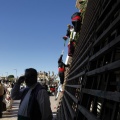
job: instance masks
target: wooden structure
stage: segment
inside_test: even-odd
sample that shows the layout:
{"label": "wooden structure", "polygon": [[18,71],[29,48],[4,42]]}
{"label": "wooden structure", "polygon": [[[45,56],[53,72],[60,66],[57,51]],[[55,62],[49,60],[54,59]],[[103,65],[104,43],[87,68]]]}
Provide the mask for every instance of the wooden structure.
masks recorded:
{"label": "wooden structure", "polygon": [[120,120],[120,6],[120,0],[88,0],[88,4],[86,10],[83,23],[81,30],[79,41],[74,54],[69,72],[66,76],[67,77],[66,82],[64,94],[62,98],[61,104],[58,110],[57,116],[57,120]]}

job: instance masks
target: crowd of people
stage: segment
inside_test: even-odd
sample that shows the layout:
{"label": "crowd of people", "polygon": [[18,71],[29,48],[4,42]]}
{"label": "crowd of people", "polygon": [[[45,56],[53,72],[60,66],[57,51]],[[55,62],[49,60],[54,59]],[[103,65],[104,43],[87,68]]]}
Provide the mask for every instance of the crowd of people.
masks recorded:
{"label": "crowd of people", "polygon": [[[40,84],[37,80],[37,73],[36,69],[32,68],[27,68],[29,69],[25,69],[25,73],[24,76],[20,76],[16,82],[17,83],[15,83],[8,81],[0,81],[0,118],[2,118],[2,112],[7,110],[12,109],[12,104],[14,100],[20,100],[20,104],[18,112],[18,120],[52,120],[53,116],[52,117],[52,112],[50,104],[49,95],[45,87]],[[4,109],[4,104],[5,102],[6,109]],[[25,87],[24,85],[25,83]]]}
{"label": "crowd of people", "polygon": [[2,116],[2,112],[5,111],[9,111],[12,107],[13,100],[10,95],[11,95],[11,91],[14,85],[14,81],[12,82],[8,80],[0,80],[0,119]]}
{"label": "crowd of people", "polygon": [[[17,84],[16,82],[8,80],[0,80],[0,118],[2,118],[2,112],[5,111],[9,112],[12,108],[13,100],[11,96],[11,91],[13,88],[15,84]],[[57,100],[60,90],[59,91],[60,87],[58,82],[58,85],[57,83],[50,85],[42,84],[40,83],[48,93],[49,96],[53,95],[55,96],[55,100]],[[27,87],[25,83],[21,83],[20,86],[20,90],[22,90]]]}

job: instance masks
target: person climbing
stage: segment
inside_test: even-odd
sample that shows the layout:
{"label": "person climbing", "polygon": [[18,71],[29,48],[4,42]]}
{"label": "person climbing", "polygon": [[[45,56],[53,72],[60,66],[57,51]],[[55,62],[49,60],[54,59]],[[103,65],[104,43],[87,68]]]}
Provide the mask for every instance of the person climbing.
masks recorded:
{"label": "person climbing", "polygon": [[69,64],[65,65],[67,64],[64,64],[62,59],[64,51],[63,50],[58,60],[58,73],[60,80],[60,84],[63,85],[64,81],[64,77],[65,67],[69,67]]}
{"label": "person climbing", "polygon": [[74,25],[74,30],[76,33],[80,32],[81,26],[82,21],[81,12],[75,12],[71,17],[73,27]]}
{"label": "person climbing", "polygon": [[70,35],[71,31],[70,31],[72,27],[73,29],[73,26],[69,24],[67,26],[68,28],[67,29],[66,36],[69,37],[70,37]]}
{"label": "person climbing", "polygon": [[75,47],[75,43],[74,39],[76,31],[75,33],[74,31],[74,27],[72,25],[68,24],[67,26],[68,28],[67,29],[66,36],[63,37],[63,38],[65,41],[66,43],[67,39],[69,39],[68,46],[68,56],[71,56],[71,58],[74,52]]}
{"label": "person climbing", "polygon": [[68,45],[68,56],[71,56],[72,57],[74,53],[76,46],[77,45],[80,34],[81,25],[82,21],[81,12],[75,12],[71,17],[73,27],[70,29],[70,37]]}
{"label": "person climbing", "polygon": [[68,44],[68,56],[72,56],[71,57],[73,56],[76,44],[75,36],[76,32],[74,31],[74,27],[72,26],[70,30],[70,36]]}
{"label": "person climbing", "polygon": [[67,26],[66,36],[63,36],[63,39],[66,40],[69,38],[70,38],[71,30],[72,28],[73,30],[73,26],[69,24]]}

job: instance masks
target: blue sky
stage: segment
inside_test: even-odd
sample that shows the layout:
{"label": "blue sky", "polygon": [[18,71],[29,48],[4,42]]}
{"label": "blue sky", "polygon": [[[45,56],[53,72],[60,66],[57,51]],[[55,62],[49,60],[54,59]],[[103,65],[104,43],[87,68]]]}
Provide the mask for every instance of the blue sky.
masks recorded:
{"label": "blue sky", "polygon": [[76,0],[0,0],[0,76],[4,76],[12,74],[16,76],[16,70],[13,69],[17,69],[17,76],[19,76],[25,72],[23,71],[27,68],[33,67],[34,68],[38,71],[54,71],[56,75],[57,73],[57,65],[58,67],[57,61],[61,53],[63,48],[64,48],[64,52],[63,61],[65,61],[67,54],[67,42],[65,48],[64,45],[64,41],[62,38],[66,33],[67,28],[67,24],[71,24],[71,15],[75,12],[79,10],[75,8],[75,4]]}

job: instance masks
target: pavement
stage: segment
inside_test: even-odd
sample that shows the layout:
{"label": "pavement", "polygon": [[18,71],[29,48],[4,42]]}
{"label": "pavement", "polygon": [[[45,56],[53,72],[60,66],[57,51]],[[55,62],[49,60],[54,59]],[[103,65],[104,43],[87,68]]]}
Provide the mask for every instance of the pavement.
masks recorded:
{"label": "pavement", "polygon": [[[4,111],[3,114],[3,118],[0,118],[0,120],[17,120],[17,114],[19,107],[19,102],[21,101],[15,100],[13,103],[12,109],[8,110],[9,111]],[[55,101],[55,96],[50,96],[51,108],[51,109],[53,113],[53,118],[54,116],[53,120],[55,120],[57,108],[57,101]]]}

